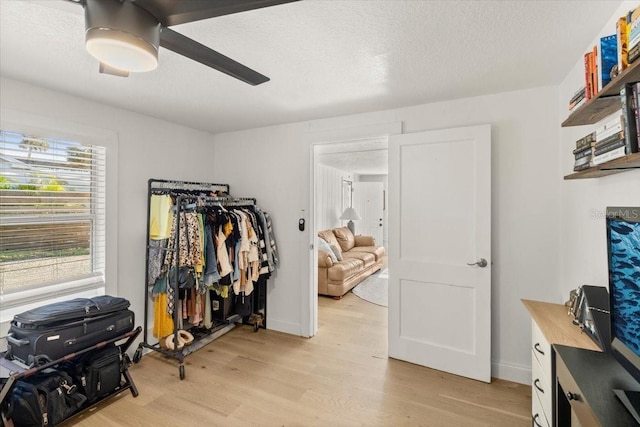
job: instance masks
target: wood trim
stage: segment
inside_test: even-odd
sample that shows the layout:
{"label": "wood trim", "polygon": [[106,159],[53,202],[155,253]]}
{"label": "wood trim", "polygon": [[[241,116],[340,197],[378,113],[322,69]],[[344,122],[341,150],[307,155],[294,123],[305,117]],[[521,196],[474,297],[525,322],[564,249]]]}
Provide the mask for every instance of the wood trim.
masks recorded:
{"label": "wood trim", "polygon": [[557,344],[597,351],[602,351],[592,339],[582,332],[579,326],[573,324],[571,318],[568,314],[568,308],[560,304],[528,300],[523,299],[521,300],[544,335],[549,344]]}

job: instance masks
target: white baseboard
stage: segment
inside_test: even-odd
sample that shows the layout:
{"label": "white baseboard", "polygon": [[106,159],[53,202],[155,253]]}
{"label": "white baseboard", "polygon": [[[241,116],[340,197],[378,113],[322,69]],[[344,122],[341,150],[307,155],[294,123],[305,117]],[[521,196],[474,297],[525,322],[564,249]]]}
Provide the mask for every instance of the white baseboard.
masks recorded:
{"label": "white baseboard", "polygon": [[498,362],[492,362],[492,377],[515,382],[527,385],[531,385],[531,367]]}
{"label": "white baseboard", "polygon": [[267,321],[267,329],[273,330],[297,336],[301,336],[301,326],[299,323],[295,323],[277,320],[278,319],[268,318]]}

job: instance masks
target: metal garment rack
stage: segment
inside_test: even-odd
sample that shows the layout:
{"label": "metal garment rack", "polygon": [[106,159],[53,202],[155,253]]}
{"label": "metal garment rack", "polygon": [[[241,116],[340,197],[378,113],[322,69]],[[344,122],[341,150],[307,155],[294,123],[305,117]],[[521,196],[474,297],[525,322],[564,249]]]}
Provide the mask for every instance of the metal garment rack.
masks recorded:
{"label": "metal garment rack", "polygon": [[[233,198],[229,196],[229,185],[208,183],[149,179],[148,184],[147,230],[147,243],[149,242],[150,234],[151,196],[155,194],[169,194],[176,197],[175,207],[176,211],[176,228],[174,250],[180,249],[180,229],[181,213],[197,207],[227,207],[256,206],[256,198]],[[211,328],[198,328],[198,332],[193,343],[178,350],[177,341],[180,309],[176,307],[173,311],[174,341],[174,350],[161,347],[159,343],[149,344],[149,301],[147,280],[149,272],[149,246],[147,246],[145,262],[145,295],[143,340],[139,345],[133,356],[133,362],[137,363],[141,360],[143,348],[159,352],[164,355],[179,360],[179,376],[182,381],[185,377],[184,358],[188,355],[199,349],[235,328],[236,323],[242,323],[243,319],[239,314],[230,315],[223,320],[217,320]],[[179,256],[174,256],[173,281],[168,280],[167,286],[173,286],[174,295],[179,295],[178,280]],[[257,323],[254,328],[257,332]]]}

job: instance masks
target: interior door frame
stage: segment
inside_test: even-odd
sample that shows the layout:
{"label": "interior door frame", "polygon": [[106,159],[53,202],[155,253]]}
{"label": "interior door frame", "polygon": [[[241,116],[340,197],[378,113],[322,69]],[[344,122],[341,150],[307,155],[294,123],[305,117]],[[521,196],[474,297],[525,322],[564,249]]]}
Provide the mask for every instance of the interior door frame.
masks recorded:
{"label": "interior door frame", "polygon": [[309,253],[309,267],[308,276],[302,279],[304,284],[305,278],[309,286],[303,286],[301,293],[301,336],[312,337],[318,333],[318,308],[317,263],[317,249],[315,245],[315,238],[317,226],[315,214],[316,204],[316,178],[317,169],[316,146],[325,144],[338,143],[344,143],[357,140],[381,137],[390,137],[391,135],[402,134],[403,122],[389,122],[387,123],[377,123],[347,127],[334,128],[326,130],[316,131],[311,130],[306,135],[306,139],[309,146],[309,161],[310,179],[309,194],[310,194],[307,232]]}

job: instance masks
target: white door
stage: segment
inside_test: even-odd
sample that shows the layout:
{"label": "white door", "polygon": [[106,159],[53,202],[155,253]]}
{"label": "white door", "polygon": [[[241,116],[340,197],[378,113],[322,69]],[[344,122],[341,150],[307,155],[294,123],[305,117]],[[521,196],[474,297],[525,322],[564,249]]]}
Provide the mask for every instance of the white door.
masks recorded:
{"label": "white door", "polygon": [[377,245],[383,245],[383,208],[384,186],[383,182],[353,182],[353,206],[361,217],[362,219],[354,222],[356,234],[360,235],[373,236]]}
{"label": "white door", "polygon": [[[491,140],[489,125],[483,125],[391,136],[389,144],[389,273],[389,356],[436,369],[487,382],[491,381]],[[484,259],[483,268],[474,263]]]}

